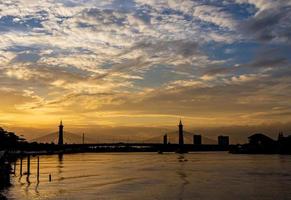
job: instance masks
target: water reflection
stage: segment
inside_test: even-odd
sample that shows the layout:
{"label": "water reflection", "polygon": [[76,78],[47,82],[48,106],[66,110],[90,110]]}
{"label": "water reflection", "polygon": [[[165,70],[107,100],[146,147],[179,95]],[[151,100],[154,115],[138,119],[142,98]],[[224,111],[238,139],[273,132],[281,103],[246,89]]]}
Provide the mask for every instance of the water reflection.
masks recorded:
{"label": "water reflection", "polygon": [[58,178],[59,176],[58,181],[60,181],[64,179],[64,177],[62,175],[64,165],[63,160],[63,156],[65,156],[61,153],[59,154],[58,155],[58,163],[57,167],[58,173]]}
{"label": "water reflection", "polygon": [[27,185],[29,186],[31,182],[30,181],[30,176],[28,175],[27,174],[26,179]]}
{"label": "water reflection", "polygon": [[38,189],[39,185],[39,181],[37,181],[35,188],[35,192],[38,197],[39,195],[40,194]]}
{"label": "water reflection", "polygon": [[180,156],[179,154],[178,160],[180,163],[179,170],[177,172],[178,176],[180,179],[181,183],[179,188],[178,197],[179,200],[183,200],[184,198],[184,194],[186,186],[190,183],[187,178],[187,175],[185,165],[188,160],[189,159],[187,159],[185,154],[181,154]]}
{"label": "water reflection", "polygon": [[60,164],[61,163],[62,165],[63,161],[63,153],[59,153],[61,154],[58,154],[58,159]]}
{"label": "water reflection", "polygon": [[29,188],[31,184],[30,179],[29,181],[29,176],[27,176],[26,179],[27,185],[26,183],[25,191],[26,195],[29,195]]}
{"label": "water reflection", "polygon": [[[30,180],[26,181],[27,176],[23,176],[22,180],[18,177],[12,177],[12,186],[5,192],[9,198],[17,200],[42,199],[73,199],[107,199],[137,199],[141,200],[152,199],[183,200],[196,198],[203,199],[218,199],[229,200],[236,199],[240,200],[249,199],[273,199],[265,197],[276,197],[276,199],[287,199],[291,194],[291,190],[287,187],[291,185],[291,175],[290,171],[291,165],[291,157],[277,157],[264,155],[260,156],[254,156],[232,155],[225,153],[169,154],[165,153],[163,155],[146,153],[116,154],[100,154],[83,154],[61,155],[42,156],[41,161],[40,170],[41,174],[39,183],[37,183],[35,175],[36,169],[36,165],[32,164]],[[52,174],[52,182],[48,181],[48,174]],[[243,195],[237,195],[238,191],[244,191]]]}

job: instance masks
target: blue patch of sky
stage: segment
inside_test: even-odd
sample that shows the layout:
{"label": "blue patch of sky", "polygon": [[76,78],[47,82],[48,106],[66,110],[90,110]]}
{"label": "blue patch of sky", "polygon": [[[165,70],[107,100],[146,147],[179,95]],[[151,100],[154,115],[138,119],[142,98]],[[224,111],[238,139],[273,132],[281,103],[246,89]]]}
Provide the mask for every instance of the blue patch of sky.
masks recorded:
{"label": "blue patch of sky", "polygon": [[257,9],[254,5],[245,3],[241,4],[233,3],[234,2],[217,1],[207,0],[203,0],[201,1],[205,3],[203,4],[215,6],[219,8],[221,8],[221,10],[226,12],[231,13],[235,20],[242,20],[247,18],[255,14],[257,10]]}
{"label": "blue patch of sky", "polygon": [[75,74],[79,76],[87,77],[94,74],[93,72],[82,69],[79,68],[73,65],[68,65],[66,66],[62,69],[70,73]]}
{"label": "blue patch of sky", "polygon": [[8,15],[6,16],[2,16],[0,19],[0,32],[19,31],[28,31],[32,29],[33,28],[43,28],[42,24],[42,20],[38,18],[33,18],[32,16],[28,16],[24,18],[20,18],[13,16]]}
{"label": "blue patch of sky", "polygon": [[192,21],[193,20],[193,16],[192,16],[188,14],[184,14],[183,17],[185,21]]}
{"label": "blue patch of sky", "polygon": [[101,68],[104,69],[111,69],[114,63],[112,62],[107,62],[102,64],[101,63]]}
{"label": "blue patch of sky", "polygon": [[218,25],[217,25],[213,23],[204,21],[200,19],[195,19],[195,21],[200,22],[196,25],[200,25],[198,26],[202,29],[201,30],[207,31],[205,32],[210,31],[225,31],[225,29],[224,29]]}
{"label": "blue patch of sky", "polygon": [[93,28],[96,26],[88,23],[82,22],[78,22],[77,25],[79,28]]}
{"label": "blue patch of sky", "polygon": [[286,57],[289,61],[290,63],[291,61],[291,46],[289,45],[281,45],[280,47],[282,52],[282,56],[283,54],[285,58]]}
{"label": "blue patch of sky", "polygon": [[121,0],[114,0],[111,4],[107,6],[109,8],[113,10],[116,10],[120,12],[131,12],[135,10],[136,8],[136,3],[132,0],[125,0],[127,1]]}
{"label": "blue patch of sky", "polygon": [[33,63],[37,62],[41,57],[36,53],[21,53],[17,55],[16,56],[16,57],[11,60],[11,63],[24,63],[28,62]]}
{"label": "blue patch of sky", "polygon": [[77,0],[57,0],[54,2],[59,3],[60,3],[67,7],[75,7],[80,5],[85,4],[90,1],[92,0],[87,1],[89,0],[81,0],[75,1]]}
{"label": "blue patch of sky", "polygon": [[[58,4],[61,4],[66,7],[77,7],[83,5],[91,5],[91,7],[97,7],[101,8],[102,7],[106,7],[106,3],[105,5],[104,1],[87,0],[55,0],[54,2]],[[108,2],[109,4],[109,1]]]}
{"label": "blue patch of sky", "polygon": [[151,20],[150,10],[146,9],[142,9],[140,8],[135,11],[134,16],[138,18],[144,22],[145,23],[149,24]]}
{"label": "blue patch of sky", "polygon": [[[159,14],[167,16],[174,15],[178,16],[183,17],[184,20],[189,22],[193,20],[194,19],[192,15],[185,13],[181,11],[170,8],[162,8]],[[158,16],[157,19],[157,20],[161,20],[160,21],[164,18],[162,16]]]}
{"label": "blue patch of sky", "polygon": [[17,45],[13,45],[15,46],[10,46],[5,49],[5,51],[18,52],[31,51],[40,50],[41,48],[42,47],[37,45],[31,46],[27,46]]}
{"label": "blue patch of sky", "polygon": [[175,15],[182,16],[185,14],[181,11],[170,8],[162,8],[160,14],[165,15]]}
{"label": "blue patch of sky", "polygon": [[242,43],[224,44],[211,42],[202,46],[202,50],[207,53],[210,59],[215,60],[230,60],[229,64],[231,65],[243,63],[247,63],[253,58],[255,51],[261,46],[257,43]]}
{"label": "blue patch of sky", "polygon": [[234,18],[234,19],[239,20],[243,20],[248,18],[252,16],[256,13],[257,10],[254,5],[248,4],[230,4],[226,6],[222,9],[224,10],[231,13]]}

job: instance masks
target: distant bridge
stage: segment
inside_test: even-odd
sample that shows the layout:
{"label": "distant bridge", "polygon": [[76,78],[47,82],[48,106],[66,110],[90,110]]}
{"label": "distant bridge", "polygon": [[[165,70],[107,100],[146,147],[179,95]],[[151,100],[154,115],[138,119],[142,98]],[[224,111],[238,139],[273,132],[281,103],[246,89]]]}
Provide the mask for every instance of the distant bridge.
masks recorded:
{"label": "distant bridge", "polygon": [[[163,143],[163,135],[166,134],[168,135],[168,142],[172,144],[178,143],[178,131],[171,131],[160,135],[148,138],[142,140],[137,138],[136,140],[132,139],[131,140],[120,137],[119,139],[115,137],[114,138],[116,139],[101,138],[99,139],[91,138],[85,135],[84,143],[87,144],[104,144],[103,146],[106,144],[120,144],[125,143],[134,144],[138,144],[138,146],[141,146],[141,144],[159,144]],[[82,135],[65,131],[64,134],[64,143],[67,144],[82,144],[83,140]],[[52,132],[54,133],[47,134],[43,136],[36,138],[32,140],[33,142],[44,143],[53,143],[57,144],[58,140],[58,132]],[[193,144],[193,133],[186,131],[184,131],[184,135],[185,143],[188,144]],[[217,144],[217,141],[207,137],[202,136],[202,143],[205,144]]]}
{"label": "distant bridge", "polygon": [[[82,136],[79,136],[78,134],[67,132],[62,133],[64,144],[55,145],[53,144],[57,144],[58,138],[58,132],[51,133],[33,140],[47,146],[43,146],[46,151],[73,152],[87,152],[118,151],[155,151],[162,152],[167,151],[171,152],[183,149],[183,151],[221,151],[228,150],[229,145],[218,145],[216,141],[206,137],[202,137],[203,144],[193,145],[193,133],[181,130],[183,131],[184,144],[180,145],[178,144],[178,140],[179,136],[178,131],[173,131],[165,134],[167,135],[165,142],[164,140],[164,134],[147,139],[143,141],[135,142],[121,142],[122,140],[119,142],[97,142],[93,139],[86,137],[86,141]],[[62,132],[62,122],[60,126]],[[206,140],[208,144],[205,144]]]}

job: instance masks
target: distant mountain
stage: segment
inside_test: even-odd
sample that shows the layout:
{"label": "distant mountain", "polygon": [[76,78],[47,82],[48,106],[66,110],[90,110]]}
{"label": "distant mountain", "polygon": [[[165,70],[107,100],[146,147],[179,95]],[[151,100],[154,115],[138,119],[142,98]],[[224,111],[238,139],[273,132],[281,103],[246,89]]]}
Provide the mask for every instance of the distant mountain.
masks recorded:
{"label": "distant mountain", "polygon": [[[56,133],[51,133],[31,140],[32,142],[45,143],[50,143],[52,142],[56,144],[58,143],[58,132],[54,132]],[[80,135],[68,132],[64,132],[63,139],[64,137],[64,143],[71,144],[81,144],[82,142],[82,135]],[[96,143],[96,140],[88,137],[85,134],[85,143]]]}

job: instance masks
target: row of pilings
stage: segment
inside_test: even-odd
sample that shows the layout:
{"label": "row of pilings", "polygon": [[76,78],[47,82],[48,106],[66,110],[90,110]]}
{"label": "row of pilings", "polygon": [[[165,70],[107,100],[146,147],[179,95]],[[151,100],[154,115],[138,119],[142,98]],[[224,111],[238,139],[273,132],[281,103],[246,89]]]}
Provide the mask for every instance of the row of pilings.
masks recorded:
{"label": "row of pilings", "polygon": [[[9,187],[11,184],[10,175],[12,174],[16,175],[16,170],[18,171],[19,170],[19,174],[21,178],[24,175],[28,176],[27,177],[27,181],[29,182],[29,177],[31,173],[30,165],[31,165],[30,159],[30,155],[9,155],[0,151],[0,199],[7,199],[6,197],[1,194],[4,189]],[[38,155],[37,160],[36,177],[38,183],[40,179],[40,167],[39,156]],[[27,159],[26,164],[26,166],[23,166],[23,159]],[[51,174],[49,174],[49,181],[51,181]],[[19,164],[17,165],[17,159],[18,161],[19,159]],[[18,166],[18,170],[17,167],[15,167]],[[23,170],[27,169],[26,170],[26,171]]]}

